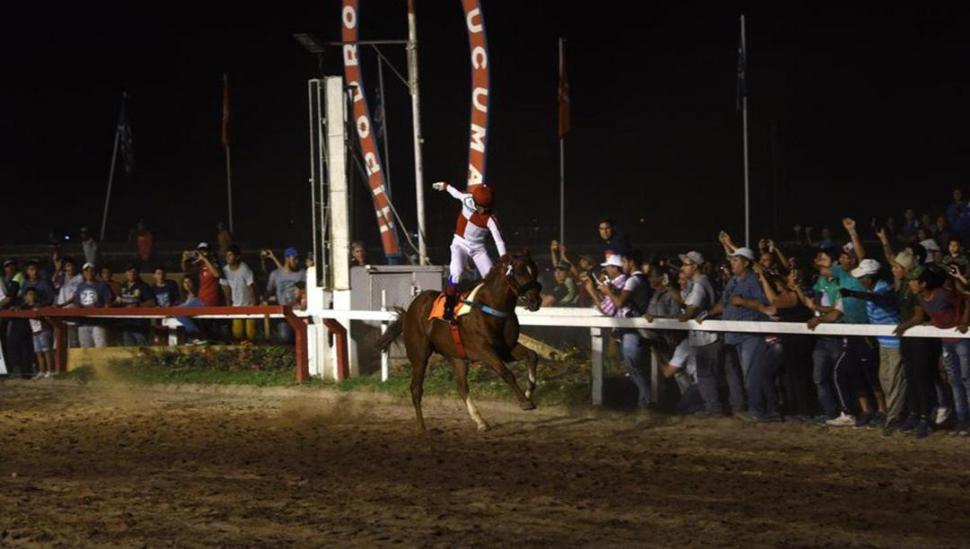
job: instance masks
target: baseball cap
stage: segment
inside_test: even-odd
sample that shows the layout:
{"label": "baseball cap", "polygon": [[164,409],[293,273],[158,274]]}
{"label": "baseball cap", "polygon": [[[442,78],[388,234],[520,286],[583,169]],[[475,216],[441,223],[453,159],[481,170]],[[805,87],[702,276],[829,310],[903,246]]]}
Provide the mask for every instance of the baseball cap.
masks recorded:
{"label": "baseball cap", "polygon": [[125,271],[135,270],[133,271],[139,272],[140,270],[137,264],[133,263],[126,264]]}
{"label": "baseball cap", "polygon": [[298,257],[299,253],[295,247],[289,247],[285,249],[284,254],[284,258],[293,257]]}
{"label": "baseball cap", "polygon": [[601,267],[612,266],[622,268],[623,266],[622,258],[618,255],[610,255],[605,262],[601,263]]}
{"label": "baseball cap", "polygon": [[16,266],[17,264],[17,260],[11,258],[9,259],[4,260],[2,265],[3,267],[12,266]]}
{"label": "baseball cap", "polygon": [[733,253],[729,254],[729,257],[742,257],[748,260],[753,262],[755,260],[755,256],[753,252],[750,248],[746,247],[742,247],[736,249]]}
{"label": "baseball cap", "polygon": [[690,251],[685,254],[680,254],[679,257],[681,262],[685,262],[689,260],[693,263],[699,266],[704,264],[704,259],[701,253],[694,251]]}
{"label": "baseball cap", "polygon": [[862,260],[857,268],[853,269],[850,274],[856,278],[872,275],[878,273],[880,269],[880,264],[876,260],[868,258]]}
{"label": "baseball cap", "polygon": [[196,247],[196,249],[208,249],[209,247],[208,243],[203,241],[204,242],[199,242]]}
{"label": "baseball cap", "polygon": [[82,271],[90,268],[91,269],[95,269],[95,265],[94,264],[90,262],[85,262],[82,267]]}
{"label": "baseball cap", "polygon": [[897,264],[907,271],[913,269],[915,262],[915,258],[911,250],[905,249],[897,254],[894,259]]}

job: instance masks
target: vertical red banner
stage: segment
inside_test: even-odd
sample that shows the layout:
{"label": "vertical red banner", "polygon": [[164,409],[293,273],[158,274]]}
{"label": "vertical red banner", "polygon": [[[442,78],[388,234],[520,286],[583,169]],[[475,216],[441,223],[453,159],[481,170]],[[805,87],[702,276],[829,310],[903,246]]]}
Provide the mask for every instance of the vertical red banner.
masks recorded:
{"label": "vertical red banner", "polygon": [[471,68],[471,115],[467,188],[486,183],[486,157],[487,150],[489,111],[489,64],[484,19],[479,0],[462,0],[469,41]]}
{"label": "vertical red banner", "polygon": [[371,192],[385,256],[389,258],[400,258],[401,254],[396,228],[393,219],[389,201],[385,191],[386,187],[382,162],[379,154],[363,86],[363,81],[358,54],[358,0],[344,0],[341,15],[344,67],[346,84],[352,90],[354,124],[364,158],[364,163]]}

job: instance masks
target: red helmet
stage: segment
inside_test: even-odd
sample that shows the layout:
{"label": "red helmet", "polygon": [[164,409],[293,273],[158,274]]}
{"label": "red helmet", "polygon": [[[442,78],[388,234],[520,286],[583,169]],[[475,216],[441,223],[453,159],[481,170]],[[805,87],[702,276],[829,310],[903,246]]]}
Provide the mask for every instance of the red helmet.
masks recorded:
{"label": "red helmet", "polygon": [[478,205],[486,208],[491,206],[493,199],[493,192],[491,188],[481,184],[478,184],[472,190],[473,201]]}

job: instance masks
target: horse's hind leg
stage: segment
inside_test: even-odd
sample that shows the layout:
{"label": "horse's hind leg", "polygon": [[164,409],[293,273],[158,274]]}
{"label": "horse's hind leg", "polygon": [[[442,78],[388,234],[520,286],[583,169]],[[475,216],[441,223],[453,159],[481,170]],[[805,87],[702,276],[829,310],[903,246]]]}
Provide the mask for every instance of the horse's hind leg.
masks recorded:
{"label": "horse's hind leg", "polygon": [[408,357],[411,363],[412,371],[410,388],[419,431],[425,431],[425,425],[421,406],[421,402],[423,394],[423,384],[428,362],[431,352],[430,344],[425,340],[422,345],[408,346],[407,351]]}
{"label": "horse's hind leg", "polygon": [[459,394],[463,401],[471,418],[476,424],[479,431],[485,431],[490,428],[488,424],[482,417],[480,413],[470,397],[467,379],[468,361],[457,359],[451,359],[452,364]]}
{"label": "horse's hind leg", "polygon": [[524,393],[526,398],[531,400],[535,392],[537,380],[537,370],[538,356],[535,352],[521,344],[517,344],[509,353],[517,360],[525,360],[528,367],[528,382],[527,387]]}

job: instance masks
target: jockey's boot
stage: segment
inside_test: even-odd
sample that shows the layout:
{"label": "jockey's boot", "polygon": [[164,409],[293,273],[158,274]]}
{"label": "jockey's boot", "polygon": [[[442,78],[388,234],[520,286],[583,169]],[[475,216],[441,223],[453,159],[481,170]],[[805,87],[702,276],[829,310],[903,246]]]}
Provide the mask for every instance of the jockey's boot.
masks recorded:
{"label": "jockey's boot", "polygon": [[443,320],[448,322],[454,324],[456,320],[454,316],[454,311],[457,301],[457,288],[447,283],[445,290],[445,306],[443,316]]}

